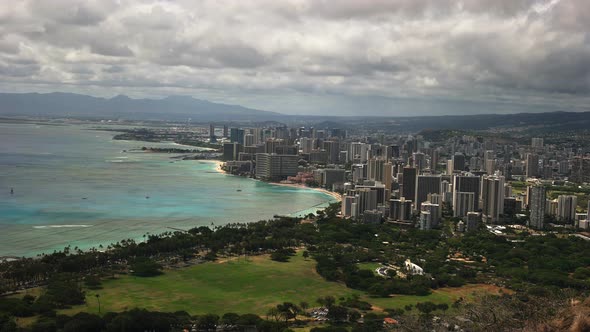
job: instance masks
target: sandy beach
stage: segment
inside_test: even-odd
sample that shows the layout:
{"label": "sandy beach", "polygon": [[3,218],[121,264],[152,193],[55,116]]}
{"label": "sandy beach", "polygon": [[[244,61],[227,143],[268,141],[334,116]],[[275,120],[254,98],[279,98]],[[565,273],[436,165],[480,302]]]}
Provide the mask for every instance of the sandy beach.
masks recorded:
{"label": "sandy beach", "polygon": [[[309,189],[324,193],[332,197],[336,200],[340,202],[342,201],[342,195],[338,193],[330,191],[326,189],[314,187],[309,187],[302,184],[291,183],[271,182],[266,182],[273,185],[283,186],[304,189]],[[222,169],[223,162],[216,160],[203,160],[209,162],[215,162],[217,165],[216,170],[221,173],[225,174],[229,174]]]}
{"label": "sandy beach", "polygon": [[224,174],[228,174],[226,172],[222,170],[223,162],[219,160],[199,160],[199,162],[202,162],[213,163],[216,165],[215,170],[220,173]]}
{"label": "sandy beach", "polygon": [[335,199],[339,201],[342,201],[342,195],[338,193],[330,191],[326,189],[313,187],[309,187],[302,184],[290,183],[270,182],[269,181],[270,184],[289,187],[304,189],[309,189],[324,193],[331,196]]}

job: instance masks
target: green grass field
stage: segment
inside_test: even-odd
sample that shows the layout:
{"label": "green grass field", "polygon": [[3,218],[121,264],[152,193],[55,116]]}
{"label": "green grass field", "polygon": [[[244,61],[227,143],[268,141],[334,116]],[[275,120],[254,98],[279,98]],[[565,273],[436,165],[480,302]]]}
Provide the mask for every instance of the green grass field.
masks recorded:
{"label": "green grass field", "polygon": [[374,271],[381,266],[381,264],[376,262],[365,262],[363,263],[358,263],[357,265],[359,269],[368,270],[370,270],[374,272],[374,274],[378,274]]}
{"label": "green grass field", "polygon": [[[287,301],[295,303],[306,301],[313,307],[318,297],[330,295],[337,298],[349,296],[355,293],[362,295],[362,299],[374,305],[376,310],[388,308],[402,308],[406,305],[427,301],[450,304],[461,296],[468,298],[471,293],[482,289],[487,292],[496,290],[480,285],[469,285],[461,288],[436,290],[429,296],[396,296],[389,298],[372,298],[338,283],[325,281],[315,271],[315,262],[311,259],[305,259],[299,254],[286,263],[273,262],[266,256],[251,257],[247,262],[242,259],[200,264],[195,266],[174,270],[168,270],[161,276],[149,278],[125,276],[112,280],[108,279],[103,282],[103,289],[97,291],[87,290],[87,304],[62,311],[62,313],[71,314],[82,311],[98,313],[98,304],[96,294],[100,295],[102,313],[110,311],[121,311],[138,307],[147,309],[171,312],[183,310],[193,314],[213,313],[222,314],[227,312],[264,314],[274,305]],[[372,264],[365,267],[374,268]]]}
{"label": "green grass field", "polygon": [[268,309],[279,303],[286,301],[297,303],[305,301],[313,305],[318,297],[330,295],[337,296],[346,296],[359,292],[347,288],[342,284],[324,281],[315,271],[313,259],[306,260],[298,254],[287,263],[281,263],[270,260],[267,256],[251,257],[248,262],[232,260],[224,262],[207,263],[176,270],[167,270],[164,275],[150,278],[142,278],[130,276],[123,276],[119,279],[103,281],[103,290],[87,291],[87,305],[75,307],[64,312],[71,313],[79,311],[98,312],[98,306],[95,294],[99,294],[103,312],[110,311],[120,311],[137,307],[170,312],[184,310],[192,314],[215,313],[221,314],[228,312],[265,314]]}

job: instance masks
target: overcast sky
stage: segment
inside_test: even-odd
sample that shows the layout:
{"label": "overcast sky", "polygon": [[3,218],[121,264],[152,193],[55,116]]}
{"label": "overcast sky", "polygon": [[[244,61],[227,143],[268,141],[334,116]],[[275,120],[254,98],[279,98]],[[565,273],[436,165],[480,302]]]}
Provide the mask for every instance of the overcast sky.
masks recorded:
{"label": "overcast sky", "polygon": [[590,3],[586,0],[539,1],[527,0],[258,0],[173,1],[117,0],[76,1],[72,0],[12,0],[0,2],[0,92],[73,92],[110,97],[118,94],[154,98],[176,94],[291,114],[380,115],[458,114],[564,110],[590,110]]}

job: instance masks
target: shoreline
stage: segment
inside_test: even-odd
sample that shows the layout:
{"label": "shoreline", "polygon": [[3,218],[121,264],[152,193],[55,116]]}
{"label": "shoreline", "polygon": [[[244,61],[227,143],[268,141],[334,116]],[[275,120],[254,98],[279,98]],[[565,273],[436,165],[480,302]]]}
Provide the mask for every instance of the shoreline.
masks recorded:
{"label": "shoreline", "polygon": [[[288,187],[301,189],[305,189],[314,190],[325,194],[332,197],[335,201],[342,202],[342,195],[336,192],[330,191],[326,189],[317,187],[309,187],[302,184],[293,183],[273,182],[264,181],[259,179],[249,178],[254,180],[263,182],[271,185],[275,185]],[[216,171],[220,173],[228,175],[238,176],[240,175],[235,175],[227,172],[222,169],[224,162],[217,160],[209,160],[209,162],[216,162],[217,164]]]}
{"label": "shoreline", "polygon": [[320,192],[330,196],[339,202],[343,201],[342,200],[342,195],[338,193],[330,191],[326,189],[317,187],[309,187],[302,184],[293,183],[271,182],[266,182],[273,185],[275,185],[282,186],[301,189],[308,189]]}
{"label": "shoreline", "polygon": [[215,164],[215,171],[222,174],[230,175],[232,174],[229,174],[222,169],[223,163],[222,161],[214,159],[203,159],[201,160],[197,160],[195,161],[202,162],[211,163]]}

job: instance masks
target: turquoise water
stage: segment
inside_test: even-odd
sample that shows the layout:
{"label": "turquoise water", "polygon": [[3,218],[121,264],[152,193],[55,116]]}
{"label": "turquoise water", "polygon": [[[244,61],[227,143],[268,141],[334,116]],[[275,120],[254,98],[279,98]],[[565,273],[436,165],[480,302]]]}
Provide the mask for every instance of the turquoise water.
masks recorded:
{"label": "turquoise water", "polygon": [[[68,245],[84,248],[112,243],[127,238],[141,239],[145,233],[158,233],[176,228],[186,229],[200,225],[221,225],[233,222],[249,222],[269,218],[276,214],[291,215],[309,211],[325,205],[333,198],[317,191],[277,186],[250,179],[217,173],[215,163],[203,161],[184,161],[171,159],[171,155],[128,151],[143,146],[174,146],[170,143],[153,143],[112,140],[112,133],[93,130],[83,126],[62,126],[0,123],[0,256],[28,256],[63,248]],[[10,188],[14,188],[14,194],[10,194]]]}

